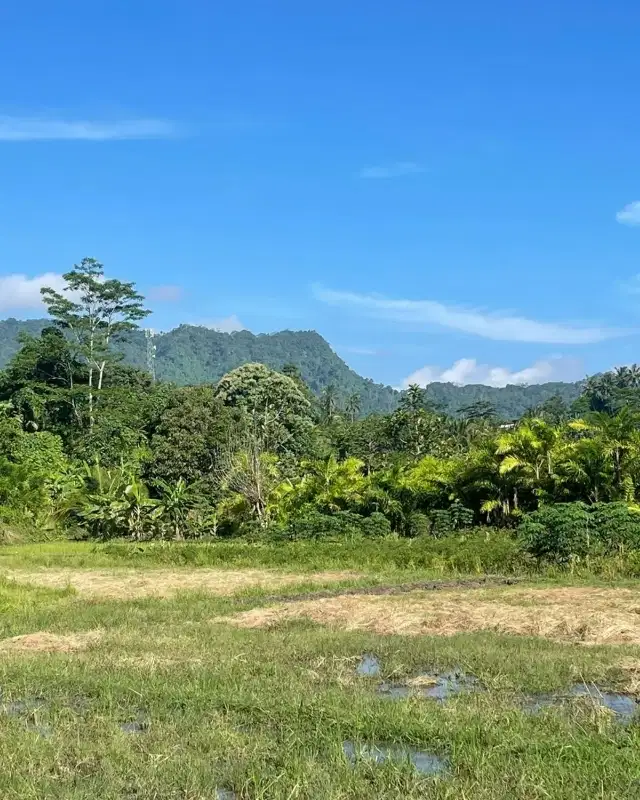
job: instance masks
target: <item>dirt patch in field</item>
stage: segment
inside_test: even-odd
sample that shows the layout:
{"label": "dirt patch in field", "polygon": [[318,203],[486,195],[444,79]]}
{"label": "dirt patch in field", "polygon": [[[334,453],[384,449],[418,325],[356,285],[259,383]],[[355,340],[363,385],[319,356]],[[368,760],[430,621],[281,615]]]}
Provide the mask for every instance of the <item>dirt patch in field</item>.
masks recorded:
{"label": "dirt patch in field", "polygon": [[201,591],[221,596],[230,595],[249,589],[276,589],[292,585],[309,583],[319,585],[357,579],[359,574],[347,571],[332,571],[304,574],[284,573],[271,570],[249,569],[238,570],[200,569],[172,570],[101,569],[97,570],[63,569],[45,569],[37,571],[12,570],[4,573],[4,577],[17,582],[52,588],[63,589],[70,586],[82,595],[95,597],[120,599],[124,600],[150,596],[171,597],[182,591]]}
{"label": "dirt patch in field", "polygon": [[640,591],[590,588],[515,589],[450,591],[434,593],[417,592],[400,596],[343,596],[264,607],[217,619],[245,628],[269,627],[281,622],[302,617],[346,630],[366,630],[381,634],[424,635],[448,636],[463,632],[489,631],[526,636],[536,636],[558,641],[588,644],[640,644]]}
{"label": "dirt patch in field", "polygon": [[0,654],[9,653],[68,653],[84,651],[99,641],[102,636],[102,632],[98,630],[62,635],[44,631],[21,635],[6,639],[0,641]]}

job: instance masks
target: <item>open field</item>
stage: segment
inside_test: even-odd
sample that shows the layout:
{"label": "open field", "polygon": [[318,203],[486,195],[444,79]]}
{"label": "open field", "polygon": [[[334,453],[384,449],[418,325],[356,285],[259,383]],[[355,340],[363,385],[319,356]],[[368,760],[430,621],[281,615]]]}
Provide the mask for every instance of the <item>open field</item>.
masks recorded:
{"label": "open field", "polygon": [[[207,799],[218,797],[317,800],[340,798],[462,798],[469,800],[636,798],[640,795],[640,726],[631,721],[640,682],[640,588],[632,583],[521,581],[512,586],[469,583],[390,594],[353,594],[355,589],[434,578],[430,570],[369,571],[349,563],[283,570],[262,562],[211,566],[182,568],[167,561],[172,555],[136,564],[135,548],[112,554],[70,544],[2,549],[0,557],[0,798]],[[334,596],[316,597],[318,590],[330,590]],[[607,691],[624,693],[609,702]]]}

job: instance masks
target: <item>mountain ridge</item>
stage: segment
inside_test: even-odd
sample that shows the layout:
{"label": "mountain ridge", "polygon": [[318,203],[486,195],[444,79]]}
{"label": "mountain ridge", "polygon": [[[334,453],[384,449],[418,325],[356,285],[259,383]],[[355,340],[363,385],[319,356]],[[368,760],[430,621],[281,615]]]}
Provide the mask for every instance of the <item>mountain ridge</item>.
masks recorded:
{"label": "mountain ridge", "polygon": [[[328,342],[316,331],[282,331],[264,334],[254,334],[248,331],[224,333],[201,326],[182,324],[174,329],[154,335],[156,375],[158,379],[184,385],[215,383],[230,370],[246,362],[259,362],[279,371],[287,364],[295,364],[313,392],[318,395],[329,385],[334,384],[342,398],[355,393],[360,395],[362,413],[389,412],[397,407],[401,395],[399,391],[359,375],[333,350]],[[428,384],[426,397],[452,415],[479,399],[491,402],[502,418],[516,418],[530,408],[558,394],[569,403],[580,394],[581,383],[555,383],[527,385],[510,385],[501,389],[480,384],[461,386],[439,383]],[[10,318],[0,321],[0,370],[20,348],[19,337],[22,332],[35,335],[52,322],[48,319],[22,320]],[[147,365],[147,344],[143,330],[131,333],[118,345],[126,363],[144,369]]]}

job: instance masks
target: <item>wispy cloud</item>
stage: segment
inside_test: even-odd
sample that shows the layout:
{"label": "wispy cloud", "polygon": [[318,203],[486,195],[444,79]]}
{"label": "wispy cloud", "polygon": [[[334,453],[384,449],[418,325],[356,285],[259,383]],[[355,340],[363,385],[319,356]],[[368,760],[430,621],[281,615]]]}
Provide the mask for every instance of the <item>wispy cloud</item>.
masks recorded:
{"label": "wispy cloud", "polygon": [[184,291],[182,287],[178,285],[166,284],[168,285],[160,285],[152,287],[148,290],[147,294],[148,300],[159,302],[177,302],[183,297]]}
{"label": "wispy cloud", "polygon": [[631,226],[640,226],[640,201],[635,201],[628,204],[616,214],[616,219],[619,223]]}
{"label": "wispy cloud", "polygon": [[505,312],[487,312],[477,309],[445,305],[434,300],[396,300],[377,295],[367,295],[330,290],[317,285],[312,288],[316,298],[330,305],[346,308],[368,315],[398,323],[426,326],[439,326],[498,341],[529,342],[552,344],[590,344],[623,335],[628,331],[604,327],[582,327],[563,323],[543,322]]}
{"label": "wispy cloud", "polygon": [[198,324],[204,327],[224,333],[229,333],[247,330],[246,327],[235,314],[233,314],[223,318],[203,321]]}
{"label": "wispy cloud", "polygon": [[11,274],[0,277],[0,312],[4,312],[18,310],[22,311],[32,310],[45,311],[40,291],[44,287],[50,287],[61,292],[67,285],[60,274],[52,273],[45,273],[31,278],[23,274]]}
{"label": "wispy cloud", "polygon": [[97,141],[160,138],[174,136],[179,132],[177,126],[169,121],[158,119],[131,119],[111,121],[68,120],[34,117],[16,117],[0,116],[0,141],[13,142],[57,140],[84,140]]}
{"label": "wispy cloud", "polygon": [[359,177],[366,179],[387,179],[421,173],[425,170],[418,163],[409,161],[401,161],[386,165],[371,166],[365,167],[359,172]]}
{"label": "wispy cloud", "polygon": [[463,358],[458,360],[451,366],[445,369],[434,366],[426,366],[409,375],[403,382],[403,389],[414,383],[424,387],[433,382],[450,383],[459,385],[482,384],[494,387],[503,387],[511,384],[520,385],[538,384],[554,381],[578,381],[583,375],[582,363],[575,359],[557,357],[538,361],[528,367],[513,371],[505,367],[487,365],[479,363],[474,358]]}

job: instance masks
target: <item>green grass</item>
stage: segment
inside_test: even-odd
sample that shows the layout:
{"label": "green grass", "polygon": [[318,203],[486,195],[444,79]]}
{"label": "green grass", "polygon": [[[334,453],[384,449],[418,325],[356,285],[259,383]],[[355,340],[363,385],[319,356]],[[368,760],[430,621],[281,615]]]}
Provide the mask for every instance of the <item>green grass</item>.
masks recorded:
{"label": "green grass", "polygon": [[[214,620],[238,609],[235,600],[188,593],[169,600],[90,601],[73,593],[0,582],[0,638],[42,630],[63,633],[103,629],[103,639],[87,653],[0,656],[0,706],[10,710],[16,701],[27,701],[20,714],[0,713],[0,795],[1,799],[86,798],[141,800],[211,800],[217,788],[234,790],[240,798],[283,800],[462,798],[469,800],[584,800],[640,797],[640,726],[621,727],[587,702],[528,716],[517,707],[522,693],[560,690],[581,679],[615,687],[622,677],[617,666],[622,658],[640,658],[640,647],[583,647],[487,633],[446,638],[386,636],[334,631],[304,622],[278,626],[270,630],[240,630]],[[361,655],[370,652],[380,657],[384,679],[398,680],[428,669],[459,666],[478,677],[487,690],[439,705],[429,700],[392,702],[376,696],[376,679],[357,678],[353,672]],[[449,773],[439,778],[419,776],[407,763],[350,765],[342,753],[342,741],[405,743],[448,759]],[[66,553],[76,567],[132,565],[120,554],[85,544],[4,549],[0,564],[35,566],[47,559],[59,567]],[[175,564],[159,549],[141,565]],[[142,733],[124,734],[119,725],[138,720],[146,726]],[[238,558],[250,559],[248,545]],[[248,603],[261,604],[256,593]]]}
{"label": "green grass", "polygon": [[523,570],[518,546],[507,533],[495,531],[487,537],[484,533],[460,537],[407,539],[390,537],[383,539],[345,539],[337,541],[253,542],[242,540],[216,541],[208,543],[177,542],[155,542],[136,544],[118,541],[101,544],[86,542],[52,541],[43,543],[5,546],[0,548],[0,568],[17,566],[78,567],[109,567],[120,566],[143,567],[192,566],[274,567],[291,570],[352,569],[389,572],[395,570],[428,570],[435,574],[446,572],[483,573],[499,570]]}

